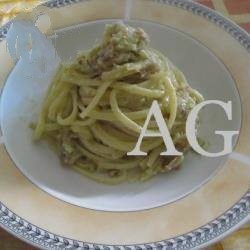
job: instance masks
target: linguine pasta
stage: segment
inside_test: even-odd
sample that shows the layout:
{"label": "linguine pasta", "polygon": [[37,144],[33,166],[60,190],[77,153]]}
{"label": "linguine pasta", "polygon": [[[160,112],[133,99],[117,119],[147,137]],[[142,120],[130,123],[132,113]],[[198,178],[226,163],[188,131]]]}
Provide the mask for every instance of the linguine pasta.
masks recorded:
{"label": "linguine pasta", "polygon": [[[116,184],[126,181],[145,181],[160,173],[168,172],[179,167],[185,156],[160,156],[160,153],[166,150],[162,138],[144,138],[141,149],[149,154],[145,157],[139,156],[127,156],[127,152],[131,151],[136,143],[152,102],[157,100],[175,145],[177,149],[183,152],[189,148],[185,133],[185,125],[188,114],[194,106],[203,100],[201,94],[189,86],[182,72],[177,69],[166,57],[156,50],[149,47],[149,40],[147,34],[140,28],[134,28],[120,24],[106,25],[102,43],[89,51],[80,53],[73,63],[66,65],[60,65],[55,77],[47,92],[38,121],[35,127],[34,136],[36,140],[45,139],[56,151],[64,164],[76,170],[82,174],[98,182],[109,184]],[[148,129],[157,130],[157,124],[151,120]]]}

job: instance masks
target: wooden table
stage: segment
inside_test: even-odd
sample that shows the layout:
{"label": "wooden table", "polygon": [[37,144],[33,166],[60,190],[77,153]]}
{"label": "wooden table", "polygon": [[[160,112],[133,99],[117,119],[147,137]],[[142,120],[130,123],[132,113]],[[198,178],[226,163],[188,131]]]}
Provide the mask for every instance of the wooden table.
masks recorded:
{"label": "wooden table", "polygon": [[0,249],[3,250],[33,250],[37,249],[27,244],[16,238],[10,234],[5,231],[1,229],[0,230]]}

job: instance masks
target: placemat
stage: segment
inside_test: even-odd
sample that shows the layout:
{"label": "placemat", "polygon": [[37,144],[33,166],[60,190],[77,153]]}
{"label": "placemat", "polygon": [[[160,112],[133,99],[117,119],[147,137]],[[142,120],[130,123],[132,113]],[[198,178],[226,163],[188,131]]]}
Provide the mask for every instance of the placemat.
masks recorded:
{"label": "placemat", "polygon": [[[247,31],[250,32],[250,0],[198,0],[198,2],[221,13],[225,16],[231,19]],[[26,12],[32,10],[36,6],[41,3],[46,1],[36,0],[28,0],[24,1],[14,0],[0,0],[0,24],[2,25],[6,23],[17,15],[21,12]],[[208,248],[206,250],[250,250],[250,226],[248,225],[234,233],[225,239],[221,242],[215,245]],[[29,245],[14,237],[8,233],[1,229],[0,230],[0,250],[34,250],[35,248]]]}

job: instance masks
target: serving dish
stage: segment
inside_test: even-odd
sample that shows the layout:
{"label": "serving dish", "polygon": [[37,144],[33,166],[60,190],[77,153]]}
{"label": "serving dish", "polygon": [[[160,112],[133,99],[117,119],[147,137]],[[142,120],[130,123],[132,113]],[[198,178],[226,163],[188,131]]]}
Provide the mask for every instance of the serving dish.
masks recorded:
{"label": "serving dish", "polygon": [[[189,187],[183,186],[185,190],[166,198],[166,192],[162,192],[162,196],[158,196],[157,190],[164,190],[157,187],[152,194],[139,197],[132,197],[133,188],[122,202],[116,198],[111,201],[115,205],[110,205],[109,198],[105,196],[107,192],[101,193],[97,190],[99,201],[91,199],[86,200],[86,193],[80,193],[81,200],[77,202],[75,190],[66,198],[68,183],[56,194],[49,191],[57,188],[50,186],[32,175],[32,165],[25,162],[19,162],[15,157],[18,153],[12,148],[18,143],[10,144],[6,138],[7,123],[1,123],[4,137],[1,147],[1,179],[0,183],[1,223],[5,228],[21,238],[42,248],[77,247],[102,249],[107,248],[169,248],[186,249],[204,246],[233,231],[249,218],[249,191],[250,181],[249,158],[250,147],[247,138],[247,133],[249,126],[249,111],[250,91],[248,87],[249,73],[247,69],[250,61],[249,51],[250,45],[249,36],[237,26],[218,14],[193,2],[181,1],[110,1],[101,2],[93,0],[76,3],[72,1],[52,1],[46,4],[49,8],[46,12],[50,17],[53,28],[60,35],[58,30],[85,22],[85,29],[88,25],[101,23],[100,19],[123,19],[140,20],[136,25],[144,25],[146,29],[152,33],[152,42],[162,49],[169,51],[170,57],[174,58],[187,75],[194,83],[205,82],[207,78],[211,77],[211,84],[216,84],[219,78],[220,84],[232,82],[234,97],[239,91],[241,105],[237,105],[236,114],[237,126],[241,125],[241,130],[234,153],[218,165],[215,170],[198,180],[194,186]],[[1,43],[1,50],[5,63],[1,70],[3,85],[14,64],[5,50],[5,39]],[[9,95],[19,86],[10,83],[14,76],[12,71],[3,92],[3,100],[10,99]],[[5,120],[7,114],[13,114],[18,104],[9,105],[2,101],[2,111]],[[19,149],[25,145],[24,141],[27,136],[23,133],[19,133]],[[158,33],[170,38],[168,45],[156,38]],[[211,93],[227,93],[229,84]],[[67,32],[58,47],[59,51],[64,49],[63,41],[67,41]],[[49,164],[45,164],[44,168],[45,178],[48,171]],[[51,181],[63,175],[57,171]],[[97,30],[93,32],[94,36],[89,41],[89,45],[99,31],[97,26]],[[182,62],[182,58],[190,58],[191,63]],[[155,185],[150,185],[149,192],[154,190]],[[146,186],[142,186],[138,193],[142,193]],[[181,50],[180,57],[176,57],[178,49]],[[61,183],[59,179],[49,184]],[[20,168],[24,175],[16,168],[15,163]],[[180,180],[173,184],[178,187],[176,183],[184,183]],[[116,10],[110,12],[115,4]],[[195,184],[193,179],[187,183]],[[206,92],[209,98],[209,87]],[[18,128],[14,127],[10,134]],[[200,67],[199,71],[192,71]],[[27,161],[27,156],[22,158]],[[204,73],[200,71],[205,68]],[[64,197],[57,194],[62,193]]]}

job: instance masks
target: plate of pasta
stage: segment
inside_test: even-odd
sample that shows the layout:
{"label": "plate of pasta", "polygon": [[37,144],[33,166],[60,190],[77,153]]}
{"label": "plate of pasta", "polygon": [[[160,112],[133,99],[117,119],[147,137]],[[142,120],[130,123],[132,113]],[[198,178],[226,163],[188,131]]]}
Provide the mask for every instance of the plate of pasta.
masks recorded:
{"label": "plate of pasta", "polygon": [[[111,0],[103,3],[94,0],[63,5],[54,9],[56,0],[35,10],[42,19],[34,25],[31,21],[17,19],[10,27],[5,43],[6,65],[1,71],[6,75],[1,96],[1,160],[6,166],[0,172],[4,178],[0,183],[0,207],[10,206],[15,214],[31,226],[31,232],[37,226],[40,234],[47,238],[58,237],[58,244],[101,249],[116,247],[146,248],[167,244],[177,247],[179,238],[188,236],[194,229],[203,230],[212,221],[227,213],[239,200],[249,202],[249,158],[246,137],[249,91],[245,89],[248,76],[245,67],[250,59],[244,47],[219,26],[181,7],[177,3],[146,1],[131,2],[121,0],[121,6]],[[233,154],[215,157],[209,157],[198,154],[192,148],[187,137],[186,122],[193,108],[207,100],[218,100],[232,103],[232,119],[228,119],[221,107],[210,104],[201,110],[195,122],[195,135],[200,146],[208,152],[220,152],[224,145],[224,140],[216,131],[240,131],[233,139]],[[156,101],[175,148],[183,154],[174,156],[160,154],[167,149],[162,136],[145,136],[140,146],[144,154],[135,156],[128,153],[134,149],[152,106]],[[226,233],[227,229],[210,239],[209,232],[193,246],[187,239],[181,243],[185,250],[211,242]],[[146,125],[149,132],[157,134],[160,126],[156,120],[150,119]],[[244,216],[229,229],[235,228],[247,220],[249,208],[244,204]],[[37,246],[52,249],[56,247],[53,240],[47,246],[44,238]],[[1,193],[11,184],[17,183],[11,187],[12,196]],[[111,12],[112,3],[117,5],[117,12]],[[219,33],[224,43],[223,47],[216,37]],[[209,36],[202,30],[204,25],[209,32]],[[98,10],[95,15],[89,16],[92,10]],[[49,29],[44,28],[49,19]],[[235,26],[225,19],[227,25]],[[144,228],[145,223],[152,226]],[[177,222],[182,216],[184,221]],[[199,7],[205,12],[207,8]]]}

